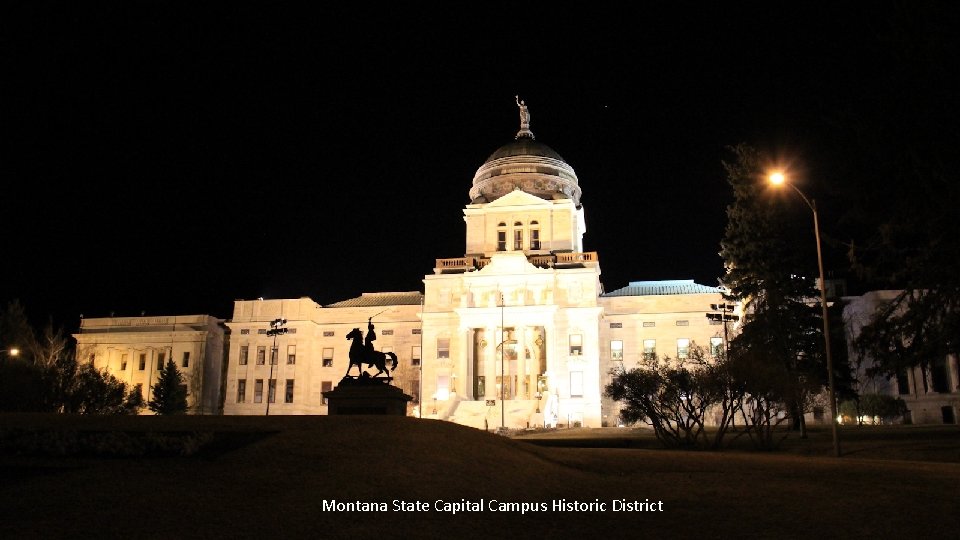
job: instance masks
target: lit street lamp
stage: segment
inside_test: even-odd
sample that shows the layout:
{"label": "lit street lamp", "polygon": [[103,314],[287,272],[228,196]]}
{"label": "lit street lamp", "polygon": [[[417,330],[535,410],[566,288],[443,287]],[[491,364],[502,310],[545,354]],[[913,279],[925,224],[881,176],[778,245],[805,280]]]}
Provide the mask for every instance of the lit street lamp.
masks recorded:
{"label": "lit street lamp", "polygon": [[266,335],[273,337],[273,346],[271,350],[270,361],[270,374],[267,383],[268,388],[267,393],[267,402],[265,415],[269,415],[270,403],[276,396],[276,386],[273,380],[273,375],[274,365],[277,364],[279,356],[277,348],[277,336],[288,333],[288,329],[284,326],[288,320],[279,318],[270,322],[271,329],[267,330]]}
{"label": "lit street lamp", "polygon": [[795,185],[786,182],[786,178],[782,172],[777,171],[769,174],[769,181],[776,186],[780,186],[786,183],[800,196],[812,211],[814,222],[814,229],[816,240],[817,255],[820,283],[820,290],[825,348],[827,365],[831,416],[830,420],[834,453],[836,457],[841,457],[840,444],[837,425],[837,408],[833,366],[832,359],[827,305],[826,298],[826,286],[823,267],[821,244],[819,229],[818,213],[815,201],[807,198]]}
{"label": "lit street lamp", "polygon": [[0,349],[0,354],[4,353],[8,357],[18,357],[20,353],[20,349],[16,347],[11,347],[7,349]]}

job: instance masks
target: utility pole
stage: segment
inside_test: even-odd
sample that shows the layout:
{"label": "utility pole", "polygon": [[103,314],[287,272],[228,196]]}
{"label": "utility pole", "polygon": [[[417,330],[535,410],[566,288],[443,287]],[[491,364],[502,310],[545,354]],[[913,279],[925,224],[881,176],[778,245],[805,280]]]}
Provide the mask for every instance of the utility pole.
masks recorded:
{"label": "utility pole", "polygon": [[285,334],[289,331],[285,326],[288,320],[279,318],[274,320],[270,324],[271,328],[265,333],[269,336],[273,336],[273,345],[270,356],[270,374],[267,383],[267,402],[265,415],[269,415],[270,404],[276,393],[276,387],[273,378],[274,365],[278,364],[277,336]]}

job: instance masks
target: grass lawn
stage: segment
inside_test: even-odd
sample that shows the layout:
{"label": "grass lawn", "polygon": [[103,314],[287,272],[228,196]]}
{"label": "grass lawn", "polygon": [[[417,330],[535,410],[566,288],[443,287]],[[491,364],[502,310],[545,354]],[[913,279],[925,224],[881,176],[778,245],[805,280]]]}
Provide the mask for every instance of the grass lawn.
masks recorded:
{"label": "grass lawn", "polygon": [[[576,430],[504,437],[444,422],[400,417],[93,417],[0,415],[0,443],[25,433],[94,434],[109,442],[114,434],[196,434],[202,446],[190,456],[93,457],[86,455],[46,456],[6,451],[0,454],[0,538],[489,538],[512,537],[557,538],[884,538],[909,537],[956,538],[960,527],[960,433],[956,426],[909,426],[846,428],[841,431],[845,456],[831,459],[829,430],[814,430],[806,441],[788,437],[779,452],[763,453],[740,448],[722,452],[669,451],[656,448],[645,431],[620,429]],[[333,501],[384,503],[388,511],[330,511]],[[613,501],[660,503],[641,511],[619,511]],[[396,511],[394,501],[424,502],[428,511]],[[453,513],[454,506],[438,510],[436,501],[479,507]],[[571,510],[573,502],[603,504],[603,509]]]}

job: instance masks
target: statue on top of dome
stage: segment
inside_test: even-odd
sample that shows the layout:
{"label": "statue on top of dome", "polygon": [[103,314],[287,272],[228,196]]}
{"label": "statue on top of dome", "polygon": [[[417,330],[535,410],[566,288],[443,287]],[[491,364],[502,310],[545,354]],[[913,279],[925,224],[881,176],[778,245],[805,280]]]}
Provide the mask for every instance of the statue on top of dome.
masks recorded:
{"label": "statue on top of dome", "polygon": [[528,108],[523,100],[520,100],[518,95],[515,95],[515,99],[520,113],[520,131],[517,133],[516,138],[523,136],[527,136],[534,139],[533,133],[530,130],[530,114]]}

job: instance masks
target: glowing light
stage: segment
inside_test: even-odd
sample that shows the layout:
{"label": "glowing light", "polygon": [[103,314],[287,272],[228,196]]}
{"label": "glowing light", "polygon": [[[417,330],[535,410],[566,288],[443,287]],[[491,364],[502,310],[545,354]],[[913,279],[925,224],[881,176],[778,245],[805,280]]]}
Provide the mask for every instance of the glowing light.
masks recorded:
{"label": "glowing light", "polygon": [[786,179],[784,174],[779,171],[775,171],[769,175],[769,180],[772,184],[777,185],[782,185]]}

